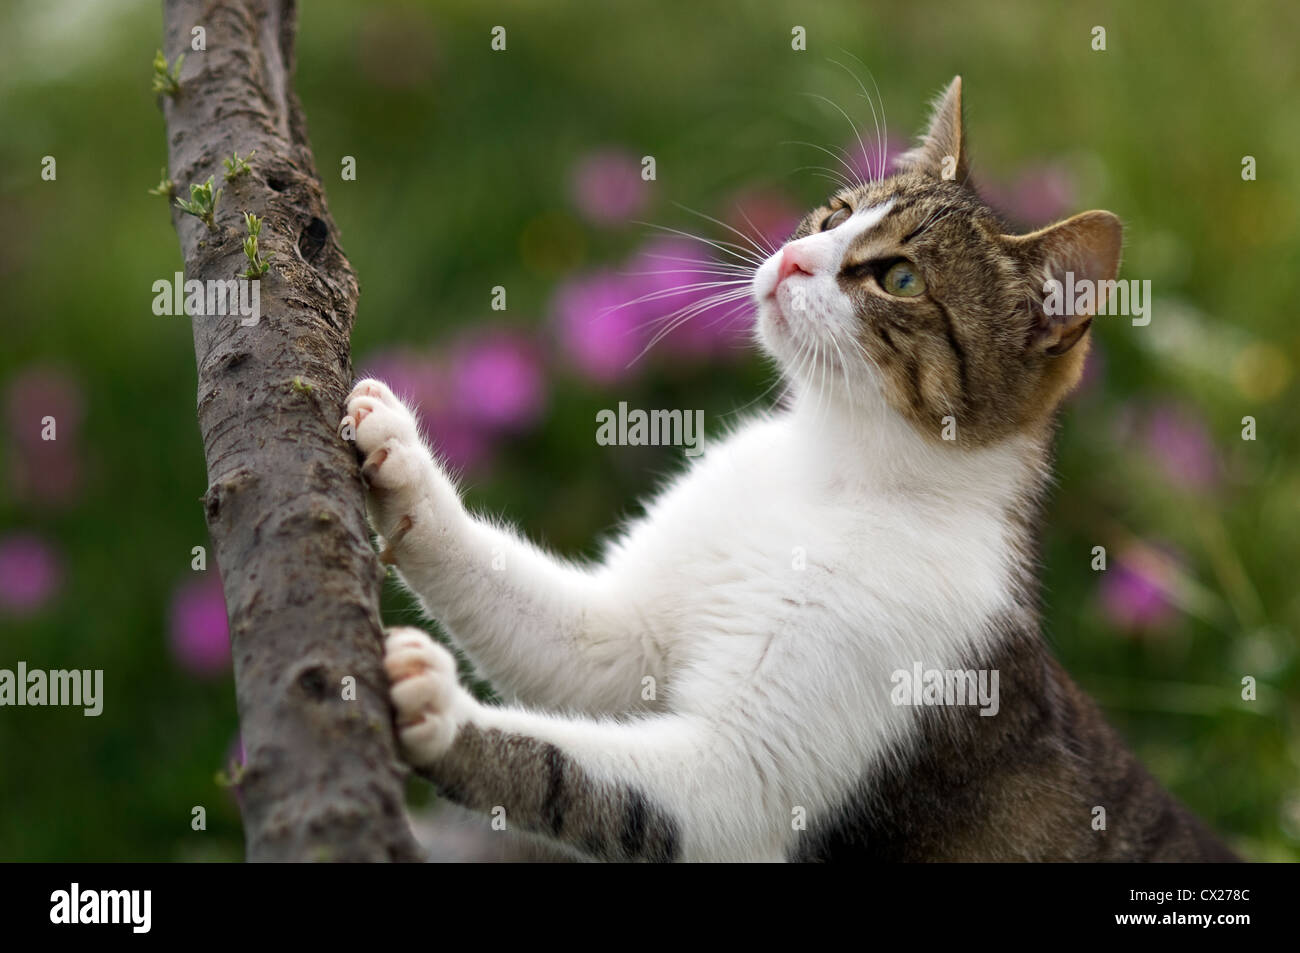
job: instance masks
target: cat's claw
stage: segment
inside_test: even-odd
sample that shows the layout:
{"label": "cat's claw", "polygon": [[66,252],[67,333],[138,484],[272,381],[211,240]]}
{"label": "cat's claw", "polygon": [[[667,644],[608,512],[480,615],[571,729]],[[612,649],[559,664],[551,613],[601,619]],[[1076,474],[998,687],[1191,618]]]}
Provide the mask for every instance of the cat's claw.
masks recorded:
{"label": "cat's claw", "polygon": [[410,515],[401,517],[396,526],[387,535],[382,548],[378,556],[379,561],[387,565],[397,565],[396,547],[412,529],[414,523]]}
{"label": "cat's claw", "polygon": [[407,760],[415,766],[427,765],[441,757],[451,748],[460,725],[471,715],[475,701],[458,682],[456,662],[452,654],[419,629],[407,627],[389,629],[385,644],[384,666],[391,684],[390,695],[396,711],[399,738]]}

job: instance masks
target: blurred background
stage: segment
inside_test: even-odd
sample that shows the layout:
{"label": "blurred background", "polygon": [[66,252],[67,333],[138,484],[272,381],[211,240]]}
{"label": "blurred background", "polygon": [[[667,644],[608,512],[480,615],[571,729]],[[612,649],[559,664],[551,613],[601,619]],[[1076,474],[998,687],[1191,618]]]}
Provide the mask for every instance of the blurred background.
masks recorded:
{"label": "blurred background", "polygon": [[[594,414],[607,406],[702,408],[710,435],[774,400],[772,370],[746,345],[747,313],[703,304],[694,269],[720,252],[670,230],[744,243],[711,218],[773,243],[835,186],[826,177],[897,151],[921,128],[929,98],[960,72],[976,179],[988,200],[1028,229],[1091,207],[1114,210],[1128,225],[1123,278],[1150,279],[1155,297],[1150,326],[1100,318],[1086,380],[1065,413],[1045,550],[1046,633],[1069,669],[1098,699],[1155,774],[1251,859],[1294,860],[1300,852],[1298,465],[1300,78],[1293,48],[1300,16],[1295,4],[1001,2],[961,8],[919,2],[614,4],[359,3],[312,0],[300,14],[297,82],[330,206],[362,286],[353,361],[417,400],[442,449],[466,473],[471,505],[509,518],[565,554],[585,555],[657,480],[681,464],[681,449],[597,446]],[[160,4],[133,0],[10,0],[0,15],[0,311],[0,667],[104,669],[104,714],[87,719],[78,708],[0,708],[0,860],[239,860],[243,853],[236,792],[226,783],[239,749],[225,614],[216,568],[191,569],[193,546],[209,546],[199,499],[206,487],[189,322],[152,314],[152,283],[182,266],[165,199],[150,195],[165,159],[165,133],[149,80],[161,33]],[[694,304],[696,317],[646,350],[665,315]],[[391,584],[385,602],[390,623],[416,616]],[[888,127],[879,132],[858,81],[882,98]],[[1257,679],[1257,700],[1240,701],[1242,677]],[[506,26],[506,52],[489,49],[495,25]],[[195,805],[207,808],[207,831],[190,829]],[[44,416],[57,418],[57,440],[40,439]],[[1107,547],[1107,571],[1093,570],[1093,546]],[[807,51],[792,50],[793,27],[806,28]],[[41,179],[44,156],[56,157],[57,179]],[[340,177],[344,156],[355,158],[355,182]],[[506,310],[492,309],[494,287],[507,289]],[[1257,439],[1242,440],[1244,416],[1255,418]],[[1244,156],[1255,158],[1256,180],[1242,180]],[[643,157],[654,156],[655,179],[642,179]],[[416,804],[431,800],[427,785],[412,784]]]}

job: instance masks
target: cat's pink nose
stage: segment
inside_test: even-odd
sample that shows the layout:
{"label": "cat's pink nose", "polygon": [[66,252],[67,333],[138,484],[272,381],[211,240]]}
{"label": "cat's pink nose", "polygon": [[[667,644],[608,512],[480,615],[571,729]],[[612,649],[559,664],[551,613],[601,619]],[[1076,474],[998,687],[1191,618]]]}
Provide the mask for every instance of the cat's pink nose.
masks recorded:
{"label": "cat's pink nose", "polygon": [[784,248],[778,271],[777,286],[789,276],[796,273],[802,273],[811,276],[814,272],[815,266],[808,251],[797,243],[791,243]]}

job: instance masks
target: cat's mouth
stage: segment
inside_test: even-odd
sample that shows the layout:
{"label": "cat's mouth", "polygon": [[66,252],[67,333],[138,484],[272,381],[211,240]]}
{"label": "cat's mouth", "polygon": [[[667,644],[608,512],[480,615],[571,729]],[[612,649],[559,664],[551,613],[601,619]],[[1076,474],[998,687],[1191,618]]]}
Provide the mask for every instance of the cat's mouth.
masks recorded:
{"label": "cat's mouth", "polygon": [[782,331],[791,331],[797,318],[804,322],[809,316],[809,301],[813,289],[807,284],[801,285],[801,281],[807,281],[810,276],[792,276],[773,284],[764,296],[762,302],[770,314],[770,319],[774,327]]}
{"label": "cat's mouth", "polygon": [[760,319],[765,316],[774,327],[783,331],[789,329],[789,320],[781,304],[778,293],[781,283],[778,279],[777,270],[778,251],[761,266],[755,275],[753,287],[755,299],[758,305]]}
{"label": "cat's mouth", "polygon": [[756,295],[757,305],[756,323],[757,327],[766,331],[769,336],[769,343],[774,344],[778,341],[788,341],[792,332],[788,317],[782,307],[774,290],[760,296]]}
{"label": "cat's mouth", "polygon": [[766,296],[765,303],[769,311],[771,323],[776,327],[783,330],[788,329],[788,321],[777,297],[775,289]]}

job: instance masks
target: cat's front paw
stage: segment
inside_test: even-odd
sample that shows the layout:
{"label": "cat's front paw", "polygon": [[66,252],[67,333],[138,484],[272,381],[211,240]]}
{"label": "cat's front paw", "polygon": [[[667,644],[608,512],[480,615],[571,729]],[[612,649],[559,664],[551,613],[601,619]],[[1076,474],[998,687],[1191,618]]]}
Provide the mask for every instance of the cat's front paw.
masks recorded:
{"label": "cat's front paw", "polygon": [[432,764],[449,750],[461,725],[470,718],[477,703],[459,683],[456,663],[453,655],[418,628],[399,627],[389,629],[385,644],[384,666],[391,684],[390,695],[397,712],[398,733],[405,756],[410,763],[418,767]]}
{"label": "cat's front paw", "polygon": [[418,507],[425,502],[432,504],[435,513],[457,499],[454,489],[423,442],[415,416],[385,384],[372,378],[357,383],[347,401],[346,414],[340,422],[340,435],[354,441],[363,461],[362,471],[370,491],[370,509],[375,528],[388,542],[389,547],[395,546],[412,527]]}
{"label": "cat's front paw", "polygon": [[378,380],[365,379],[355,386],[346,403],[346,414],[340,423],[340,433],[354,441],[363,458],[363,472],[372,490],[389,493],[400,492],[416,487],[432,460],[421,439],[415,416],[393,393],[387,386]]}

